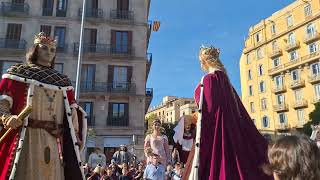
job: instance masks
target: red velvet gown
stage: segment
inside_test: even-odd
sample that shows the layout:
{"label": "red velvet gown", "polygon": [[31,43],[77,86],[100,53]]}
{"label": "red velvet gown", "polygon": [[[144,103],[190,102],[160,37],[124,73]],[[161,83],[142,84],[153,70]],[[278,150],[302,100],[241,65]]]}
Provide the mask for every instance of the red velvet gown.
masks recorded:
{"label": "red velvet gown", "polygon": [[[201,110],[202,112],[201,127],[200,152],[199,175],[199,180],[268,180],[273,178],[264,174],[262,170],[262,165],[267,162],[267,150],[268,146],[267,142],[258,131],[235,91],[230,84],[228,78],[224,72],[218,70],[205,76],[203,82],[204,87],[203,94],[203,104]],[[195,100],[199,105],[200,95],[200,84],[195,91]],[[184,179],[189,178],[185,176]]]}

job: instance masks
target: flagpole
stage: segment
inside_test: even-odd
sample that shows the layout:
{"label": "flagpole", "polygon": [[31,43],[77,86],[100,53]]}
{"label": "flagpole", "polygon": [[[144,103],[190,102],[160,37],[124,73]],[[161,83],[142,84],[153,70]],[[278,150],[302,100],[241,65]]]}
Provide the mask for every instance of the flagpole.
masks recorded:
{"label": "flagpole", "polygon": [[79,99],[80,89],[80,82],[81,72],[82,60],[83,38],[84,21],[85,19],[85,10],[86,0],[83,0],[82,9],[81,21],[80,34],[79,48],[78,57],[77,69],[76,80],[75,95],[75,99],[77,100]]}

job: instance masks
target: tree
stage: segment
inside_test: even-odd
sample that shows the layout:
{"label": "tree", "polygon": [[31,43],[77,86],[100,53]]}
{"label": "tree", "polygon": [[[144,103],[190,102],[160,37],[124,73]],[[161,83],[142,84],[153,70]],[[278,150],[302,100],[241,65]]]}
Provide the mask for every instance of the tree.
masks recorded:
{"label": "tree", "polygon": [[319,102],[315,104],[315,110],[309,114],[309,118],[311,121],[307,123],[303,126],[303,132],[308,135],[310,136],[312,132],[311,125],[316,125],[320,124],[320,102]]}
{"label": "tree", "polygon": [[145,119],[145,134],[149,134],[148,131],[149,133],[152,128],[152,122],[159,117],[155,114],[153,114],[151,115]]}

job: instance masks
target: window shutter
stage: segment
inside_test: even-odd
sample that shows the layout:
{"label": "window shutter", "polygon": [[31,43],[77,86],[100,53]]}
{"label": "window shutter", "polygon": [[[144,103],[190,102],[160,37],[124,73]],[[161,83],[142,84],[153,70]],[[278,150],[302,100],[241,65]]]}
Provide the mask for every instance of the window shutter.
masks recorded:
{"label": "window shutter", "polygon": [[132,52],[132,31],[128,31],[128,49],[130,55]]}
{"label": "window shutter", "polygon": [[128,66],[130,67],[127,67],[127,82],[130,83],[131,83],[132,76],[133,70],[132,66]]}
{"label": "window shutter", "polygon": [[113,78],[114,74],[114,66],[113,65],[109,65],[108,68],[108,83],[113,83],[113,80],[114,76]]}
{"label": "window shutter", "polygon": [[115,30],[111,30],[111,49],[112,47],[111,51],[112,53],[115,52],[116,48],[116,31]]}
{"label": "window shutter", "polygon": [[129,124],[129,105],[127,102],[125,105],[124,103],[124,108],[125,112],[124,110],[125,114],[125,125],[128,126]]}

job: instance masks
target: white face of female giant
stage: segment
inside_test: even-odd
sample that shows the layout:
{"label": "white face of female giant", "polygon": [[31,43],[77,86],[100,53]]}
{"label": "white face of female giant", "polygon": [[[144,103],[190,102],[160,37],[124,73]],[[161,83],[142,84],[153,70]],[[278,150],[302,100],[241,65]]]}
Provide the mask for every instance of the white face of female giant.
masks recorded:
{"label": "white face of female giant", "polygon": [[37,64],[48,67],[50,67],[53,60],[56,54],[56,49],[55,47],[51,47],[45,44],[39,44],[38,47],[38,55]]}
{"label": "white face of female giant", "polygon": [[153,127],[154,131],[160,131],[160,128],[161,124],[157,122],[153,124]]}

